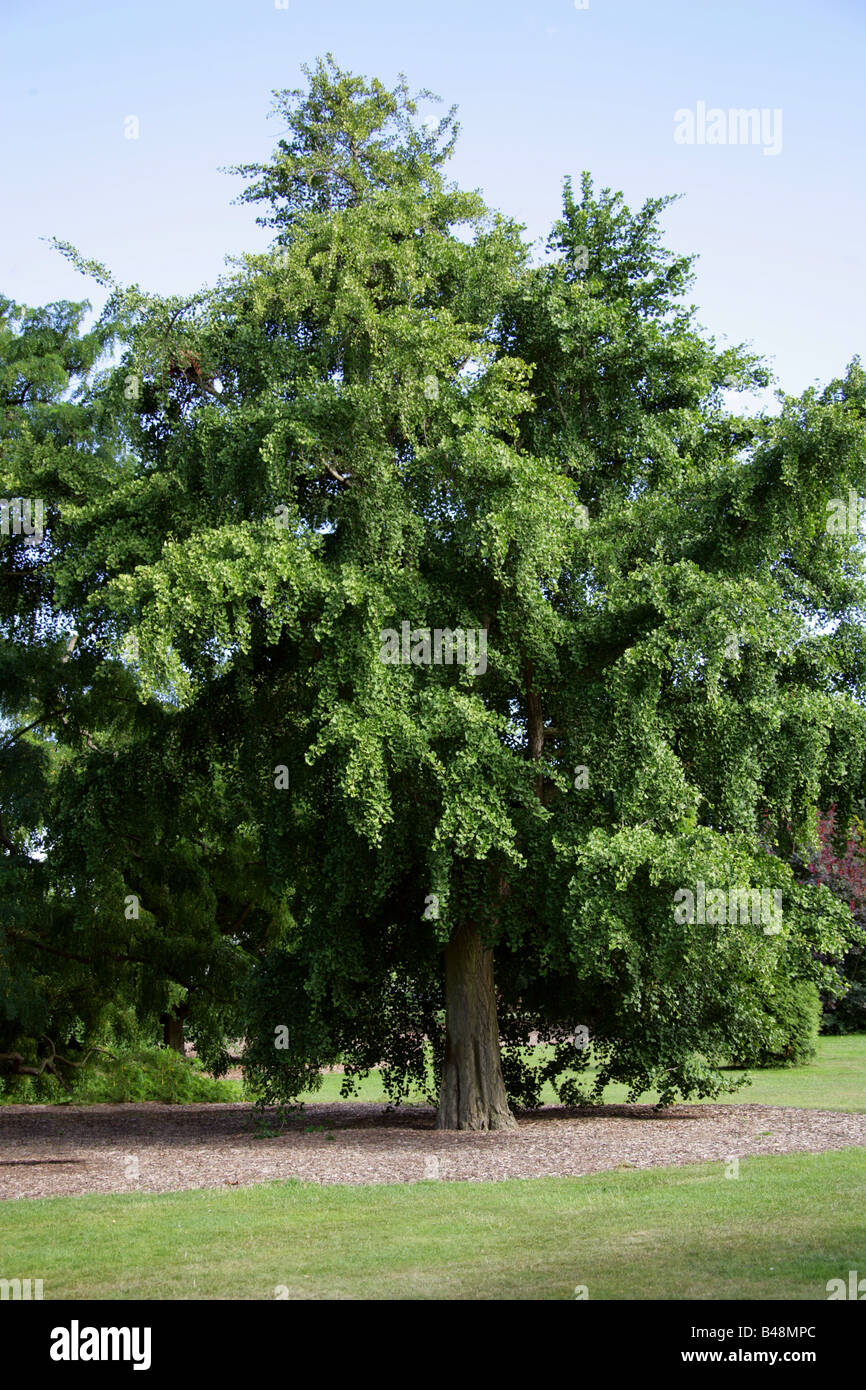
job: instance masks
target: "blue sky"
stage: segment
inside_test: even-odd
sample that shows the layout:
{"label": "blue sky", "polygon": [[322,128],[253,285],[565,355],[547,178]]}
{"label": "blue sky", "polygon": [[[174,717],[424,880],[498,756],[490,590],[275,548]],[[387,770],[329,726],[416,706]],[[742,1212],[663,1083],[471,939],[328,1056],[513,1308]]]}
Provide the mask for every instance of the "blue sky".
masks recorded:
{"label": "blue sky", "polygon": [[[668,243],[675,251],[700,253],[694,291],[700,322],[721,341],[747,341],[768,358],[786,392],[837,376],[862,348],[866,321],[866,160],[866,5],[863,0],[719,0],[592,0],[580,11],[572,0],[502,1],[293,0],[277,9],[278,0],[77,0],[43,7],[30,0],[0,0],[0,41],[4,54],[0,115],[4,151],[0,173],[0,290],[25,303],[87,298],[99,306],[102,296],[40,238],[55,235],[109,266],[120,280],[159,293],[188,291],[219,276],[226,255],[262,249],[270,235],[255,226],[255,208],[231,205],[243,184],[219,167],[268,158],[280,127],[268,117],[272,90],[304,85],[300,66],[331,50],[340,66],[392,83],[403,70],[413,90],[428,87],[459,107],[462,132],[450,173],[458,182],[482,190],[490,204],[526,223],[529,236],[542,239],[560,210],[562,177],[589,169],[598,185],[621,189],[634,208],[648,196],[683,193],[665,215]],[[767,155],[760,144],[677,144],[674,112],[709,108],[781,110],[781,151]],[[139,118],[138,140],[124,138],[128,116]]]}

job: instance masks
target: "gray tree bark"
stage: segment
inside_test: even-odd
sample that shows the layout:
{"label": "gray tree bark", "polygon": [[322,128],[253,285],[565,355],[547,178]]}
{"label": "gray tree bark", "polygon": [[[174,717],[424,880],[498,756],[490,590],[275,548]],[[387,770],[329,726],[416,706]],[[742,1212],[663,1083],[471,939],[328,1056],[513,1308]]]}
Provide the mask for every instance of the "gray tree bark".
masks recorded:
{"label": "gray tree bark", "polygon": [[445,1057],[437,1123],[439,1129],[472,1130],[499,1130],[517,1128],[517,1123],[509,1108],[502,1072],[493,969],[493,951],[484,949],[478,931],[471,925],[462,925],[455,932],[445,952],[446,1028]]}

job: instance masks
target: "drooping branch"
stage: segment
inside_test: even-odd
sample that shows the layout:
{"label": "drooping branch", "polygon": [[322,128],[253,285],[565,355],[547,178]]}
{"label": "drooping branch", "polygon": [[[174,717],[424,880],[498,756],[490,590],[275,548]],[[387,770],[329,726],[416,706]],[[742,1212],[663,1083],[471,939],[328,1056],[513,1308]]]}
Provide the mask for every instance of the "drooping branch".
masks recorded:
{"label": "drooping branch", "polygon": [[[86,965],[93,965],[95,957],[69,952],[46,942],[40,938],[25,932],[9,930],[6,933],[6,940],[18,940],[57,957]],[[159,962],[147,957],[131,953],[120,954],[100,950],[99,959],[112,961],[122,965],[131,964],[140,964],[152,969],[161,971],[183,988],[192,989],[190,983],[170,974]],[[218,1004],[229,1005],[232,1001],[218,994],[208,984],[200,983],[195,987]]]}
{"label": "drooping branch", "polygon": [[44,1039],[51,1050],[38,1067],[27,1064],[21,1053],[0,1053],[0,1063],[10,1063],[12,1067],[11,1076],[29,1076],[38,1077],[46,1073],[54,1076],[67,1091],[71,1091],[71,1087],[66,1079],[58,1069],[58,1063],[73,1068],[80,1069],[85,1066],[93,1053],[100,1052],[116,1061],[115,1055],[106,1049],[94,1045],[89,1048],[84,1058],[79,1063],[57,1053],[56,1046],[50,1038],[44,1035]]}

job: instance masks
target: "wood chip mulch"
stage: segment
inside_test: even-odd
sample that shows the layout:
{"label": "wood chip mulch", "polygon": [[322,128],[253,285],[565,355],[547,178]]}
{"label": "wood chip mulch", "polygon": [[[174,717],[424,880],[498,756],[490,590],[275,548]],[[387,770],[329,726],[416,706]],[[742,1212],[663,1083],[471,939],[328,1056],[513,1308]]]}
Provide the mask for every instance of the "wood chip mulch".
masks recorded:
{"label": "wood chip mulch", "polygon": [[160,1193],[182,1189],[241,1186],[291,1178],[327,1184],[375,1184],[429,1180],[470,1181],[579,1175],[624,1167],[642,1168],[757,1155],[820,1151],[866,1145],[866,1115],[743,1104],[678,1105],[660,1113],[647,1105],[608,1105],[588,1112],[554,1107],[521,1115],[516,1132],[476,1133],[435,1130],[433,1110],[417,1105],[390,1110],[381,1104],[344,1102],[308,1104],[277,1137],[256,1137],[253,1108],[244,1103],[173,1105],[153,1103],[88,1106],[0,1106],[0,1198],[8,1199],[119,1192]]}

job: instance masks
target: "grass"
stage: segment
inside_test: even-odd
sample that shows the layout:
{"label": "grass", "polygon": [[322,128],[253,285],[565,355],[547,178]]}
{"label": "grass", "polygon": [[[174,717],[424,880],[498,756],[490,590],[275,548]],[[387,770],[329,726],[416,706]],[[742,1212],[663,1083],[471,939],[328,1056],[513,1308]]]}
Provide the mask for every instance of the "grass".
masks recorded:
{"label": "grass", "polygon": [[[117,1066],[101,1065],[78,1081],[73,1096],[68,1096],[55,1082],[50,1093],[43,1089],[38,1095],[23,1088],[0,1095],[0,1104],[33,1102],[86,1104],[154,1100],[179,1103],[209,1101],[238,1102],[246,1099],[241,1081],[226,1079],[216,1081],[167,1050],[154,1048],[119,1058]],[[746,1103],[866,1112],[866,1034],[819,1037],[817,1057],[807,1066],[751,1071],[752,1083],[728,1097],[719,1098],[726,1103]],[[341,1101],[342,1073],[323,1074],[321,1090],[300,1097],[308,1103]],[[348,1099],[383,1103],[388,1100],[377,1070],[359,1082],[357,1095]],[[604,1099],[609,1104],[625,1102],[628,1092],[624,1085],[609,1085]],[[557,1103],[549,1084],[542,1093],[545,1104]],[[405,1103],[426,1104],[419,1091]],[[654,1103],[658,1095],[652,1091],[641,1098],[644,1103]],[[744,1072],[730,1072],[731,1076],[743,1076]]]}
{"label": "grass", "polygon": [[290,1182],[235,1189],[206,1189],[169,1194],[72,1197],[6,1203],[0,1213],[4,1275],[43,1278],[45,1299],[273,1299],[279,1287],[294,1299],[574,1299],[576,1286],[585,1285],[590,1299],[826,1300],[826,1281],[866,1269],[866,1225],[861,1197],[866,1183],[866,1150],[849,1149],[818,1154],[741,1159],[738,1179],[727,1179],[723,1162],[600,1174],[578,1178],[346,1187]]}
{"label": "grass", "polygon": [[[723,1103],[748,1103],[859,1112],[866,1111],[866,1034],[819,1037],[817,1055],[814,1061],[805,1066],[751,1071],[752,1084],[729,1096],[719,1097]],[[343,1077],[339,1074],[324,1074],[321,1090],[307,1094],[303,1099],[311,1102],[338,1101]],[[359,1084],[357,1100],[383,1102],[387,1099],[377,1072],[373,1072]],[[611,1085],[605,1091],[605,1101],[611,1104],[624,1102],[629,1094],[625,1085]],[[556,1097],[548,1085],[543,1094],[544,1103],[556,1103]],[[658,1094],[652,1091],[641,1098],[644,1103],[655,1103]],[[737,1071],[729,1074],[738,1077],[747,1073]]]}

